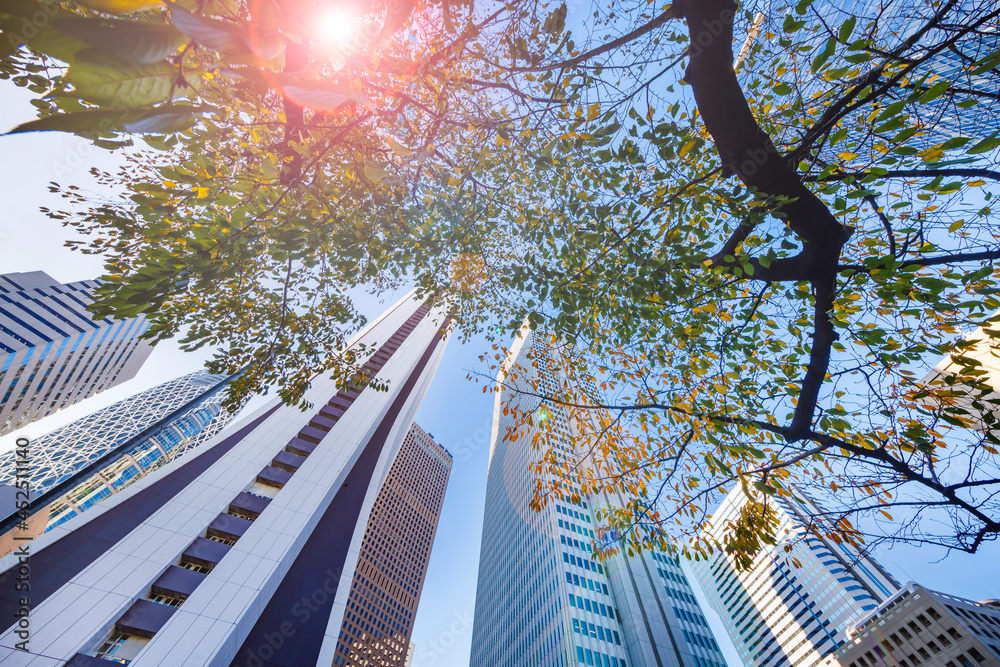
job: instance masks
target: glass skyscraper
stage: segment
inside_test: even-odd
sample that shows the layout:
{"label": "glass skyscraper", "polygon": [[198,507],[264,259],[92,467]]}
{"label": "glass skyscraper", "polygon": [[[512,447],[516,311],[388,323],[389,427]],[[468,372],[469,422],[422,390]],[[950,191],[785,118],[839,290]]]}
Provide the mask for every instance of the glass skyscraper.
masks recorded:
{"label": "glass skyscraper", "polygon": [[[30,442],[32,489],[37,494],[42,494],[121,445],[148,430],[149,434],[133,443],[112,460],[81,480],[61,498],[50,505],[47,529],[59,525],[209,439],[226,427],[233,415],[221,405],[230,377],[198,371],[146,390],[35,439]],[[15,481],[15,452],[0,454],[0,485],[12,485]]]}
{"label": "glass skyscraper", "polygon": [[678,561],[664,554],[645,552],[633,558],[618,554],[603,562],[591,558],[593,541],[600,539],[593,509],[622,504],[619,498],[581,496],[578,503],[556,498],[538,512],[530,508],[534,480],[531,466],[541,455],[531,447],[532,433],[521,432],[514,440],[505,437],[515,420],[509,408],[532,412],[561,438],[560,455],[574,457],[571,442],[577,427],[561,406],[542,401],[536,394],[551,395],[568,378],[550,370],[547,360],[558,354],[550,338],[523,328],[501,371],[494,413],[470,667],[518,667],[524,665],[547,667],[645,667],[649,665],[696,667],[721,667],[726,664]]}
{"label": "glass skyscraper", "polygon": [[106,318],[94,320],[86,308],[93,300],[93,290],[101,284],[92,280],[61,284],[42,272],[0,274],[0,434],[7,433],[132,378],[152,351],[151,345],[140,337],[150,325],[145,316],[116,320]]}
{"label": "glass skyscraper", "polygon": [[[777,542],[753,555],[752,569],[739,571],[732,555],[716,550],[708,558],[692,563],[692,570],[710,605],[718,613],[744,664],[748,667],[811,667],[819,664],[846,641],[848,627],[896,593],[900,587],[896,580],[875,561],[845,544],[838,544],[825,537],[827,518],[821,507],[800,490],[795,489],[799,501],[769,498],[768,502],[778,515]],[[738,484],[712,515],[706,536],[722,542],[729,522],[734,521],[748,500]]]}

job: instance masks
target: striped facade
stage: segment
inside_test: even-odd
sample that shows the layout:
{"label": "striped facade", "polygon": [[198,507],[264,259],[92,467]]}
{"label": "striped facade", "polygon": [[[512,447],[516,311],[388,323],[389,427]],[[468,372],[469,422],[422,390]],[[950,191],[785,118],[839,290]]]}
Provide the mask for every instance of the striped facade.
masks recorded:
{"label": "striped facade", "polygon": [[[111,453],[120,446],[147,433],[76,484],[50,506],[47,527],[51,528],[72,518],[210,439],[227,426],[233,415],[222,406],[225,388],[230,378],[199,371],[153,387],[30,441],[31,487],[37,495],[45,492]],[[0,454],[0,485],[15,485],[15,451]]]}
{"label": "striped facade", "polygon": [[14,430],[134,377],[152,349],[149,343],[139,338],[150,325],[144,315],[117,321],[106,318],[95,320],[86,309],[93,300],[93,290],[101,284],[92,280],[61,284],[42,272],[0,274],[0,435]]}
{"label": "striped facade", "polygon": [[[751,570],[738,571],[731,556],[717,550],[706,559],[693,562],[691,568],[710,605],[719,615],[742,660],[747,667],[811,667],[819,664],[846,641],[848,627],[899,590],[897,581],[875,561],[847,546],[814,534],[812,528],[824,533],[825,512],[813,501],[798,490],[800,502],[777,499],[768,499],[778,516],[777,541],[756,554]],[[747,499],[738,485],[713,514],[705,536],[722,542],[728,523],[737,519]]]}

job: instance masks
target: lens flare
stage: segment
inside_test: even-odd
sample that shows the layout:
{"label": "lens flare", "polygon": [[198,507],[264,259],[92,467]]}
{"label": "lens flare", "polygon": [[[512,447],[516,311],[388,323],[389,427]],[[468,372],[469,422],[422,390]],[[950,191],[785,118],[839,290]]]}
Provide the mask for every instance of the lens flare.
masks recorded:
{"label": "lens flare", "polygon": [[328,48],[336,48],[342,50],[347,50],[356,38],[359,19],[358,15],[344,6],[326,8],[317,15],[313,30],[318,42]]}

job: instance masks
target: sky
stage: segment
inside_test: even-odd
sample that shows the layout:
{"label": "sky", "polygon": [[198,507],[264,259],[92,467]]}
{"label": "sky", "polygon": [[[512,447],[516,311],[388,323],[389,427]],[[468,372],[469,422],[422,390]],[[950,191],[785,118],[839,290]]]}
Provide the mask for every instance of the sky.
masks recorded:
{"label": "sky", "polygon": [[[414,667],[468,667],[469,660],[488,459],[493,396],[465,378],[471,370],[479,370],[478,355],[489,348],[483,339],[464,344],[451,340],[433,383],[418,414],[417,422],[454,455],[454,464],[414,628],[413,640],[417,647]],[[40,206],[59,208],[62,201],[47,191],[49,181],[95,188],[87,172],[93,166],[109,169],[118,164],[115,157],[81,139],[57,133],[0,136],[0,200],[5,204],[0,219],[0,273],[41,270],[62,282],[95,278],[101,273],[102,260],[67,249],[62,243],[70,237],[68,231],[39,211]],[[971,599],[1000,598],[1000,545],[993,543],[974,555],[946,554],[940,549],[897,546],[879,551],[875,557],[902,582],[917,581],[930,588]],[[211,352],[185,353],[170,341],[158,345],[135,378],[0,439],[0,451],[12,448],[17,435],[37,436],[151,386],[200,368]],[[8,82],[0,82],[0,132],[33,117],[28,95]],[[696,590],[717,639],[732,667],[741,664],[719,621]],[[371,320],[396,298],[387,294],[382,303],[373,298],[358,304]],[[251,410],[264,401],[258,397],[247,408]]]}

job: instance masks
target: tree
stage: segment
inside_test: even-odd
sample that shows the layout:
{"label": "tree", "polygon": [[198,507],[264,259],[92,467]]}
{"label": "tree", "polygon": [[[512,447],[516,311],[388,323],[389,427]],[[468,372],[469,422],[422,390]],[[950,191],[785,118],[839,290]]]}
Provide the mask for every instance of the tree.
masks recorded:
{"label": "tree", "polygon": [[[106,257],[106,273],[94,309],[99,316],[149,314],[152,324],[146,336],[158,341],[182,333],[185,347],[222,346],[210,366],[213,372],[242,373],[228,399],[235,407],[249,394],[275,386],[286,401],[297,402],[315,373],[331,371],[346,381],[358,370],[358,360],[335,354],[364,321],[349,297],[359,285],[380,291],[401,283],[414,266],[447,272],[463,265],[465,248],[488,248],[494,241],[476,221],[476,213],[492,205],[496,185],[482,184],[479,175],[501,159],[485,153],[500,125],[487,92],[505,85],[489,72],[481,81],[475,54],[504,34],[496,16],[474,17],[466,5],[448,0],[415,9],[412,2],[332,4],[298,0],[211,1],[91,0],[67,7],[51,2],[3,0],[0,21],[5,43],[0,72],[38,94],[39,118],[15,128],[13,132],[54,130],[78,133],[107,148],[124,150],[128,165],[118,173],[97,175],[124,195],[103,201],[71,184],[52,187],[69,200],[71,210],[47,212],[93,238],[78,249]],[[324,25],[331,20],[354,26],[351,40],[330,43]],[[140,136],[146,148],[132,146]]]}
{"label": "tree", "polygon": [[[820,3],[801,2],[786,14],[773,13],[739,73],[734,70],[734,24],[749,26],[754,14],[722,1],[677,3],[637,28],[633,13],[626,20],[631,32],[581,53],[571,64],[614,73],[589,87],[594,103],[586,117],[566,117],[575,145],[560,157],[563,181],[552,199],[522,211],[538,251],[512,271],[514,288],[538,295],[551,332],[578,345],[588,363],[565,361],[581,380],[540,398],[572,409],[585,433],[568,462],[553,449],[555,435],[542,428],[535,440],[546,458],[537,469],[536,504],[567,492],[618,491],[633,502],[603,517],[631,549],[680,543],[690,555],[720,546],[695,540],[719,491],[740,482],[759,510],[732,527],[736,541],[768,539],[764,496],[791,495],[791,482],[826,487],[835,540],[900,539],[973,552],[1000,533],[995,390],[961,332],[985,323],[984,338],[997,338],[997,232],[990,203],[997,191],[997,68],[1000,63],[997,7],[987,3],[886,3],[867,17],[840,17]],[[949,353],[958,370],[939,383],[921,382],[927,367]],[[682,79],[667,79],[680,59],[688,63]],[[671,43],[688,44],[682,54],[662,52]],[[532,427],[534,414],[523,413],[522,427]],[[686,25],[686,38],[670,26]]]}
{"label": "tree", "polygon": [[[224,100],[233,110],[193,125],[163,157],[179,167],[137,168],[110,180],[132,190],[129,207],[76,200],[85,213],[56,213],[98,235],[89,250],[108,255],[116,291],[103,302],[108,312],[155,311],[164,336],[190,323],[189,343],[227,345],[217,363],[256,370],[245,390],[279,380],[289,400],[330,362],[324,343],[355,316],[344,296],[326,296],[341,285],[413,280],[431,298],[450,300],[459,327],[500,337],[526,320],[577,346],[562,362],[585,383],[537,397],[573,410],[583,430],[572,465],[554,455],[544,427],[536,442],[546,458],[538,469],[537,504],[573,489],[622,492],[632,502],[602,517],[631,548],[680,546],[695,555],[718,545],[687,542],[697,535],[719,491],[739,482],[753,496],[791,495],[790,483],[827,488],[837,539],[856,541],[881,535],[974,551],[1000,533],[994,396],[962,330],[985,324],[985,337],[996,339],[998,241],[991,204],[997,192],[999,9],[988,2],[890,0],[848,16],[819,1],[767,8],[759,36],[741,48],[757,9],[724,0],[686,0],[656,12],[648,3],[607,1],[586,18],[556,7],[522,2],[463,14],[459,38],[434,43],[431,67],[405,71],[389,90],[407,90],[399,115],[383,112],[395,95],[366,96],[382,113],[369,124],[346,125],[370,112],[362,100],[295,142],[286,110],[275,106],[273,88],[243,101],[245,81],[199,90],[199,102]],[[768,539],[771,521],[751,515],[733,530],[741,544]],[[929,362],[954,351],[955,372],[934,386],[920,382]],[[395,179],[367,177],[372,154]],[[363,77],[370,93],[381,73],[373,66]]]}

